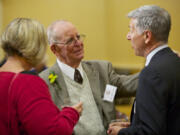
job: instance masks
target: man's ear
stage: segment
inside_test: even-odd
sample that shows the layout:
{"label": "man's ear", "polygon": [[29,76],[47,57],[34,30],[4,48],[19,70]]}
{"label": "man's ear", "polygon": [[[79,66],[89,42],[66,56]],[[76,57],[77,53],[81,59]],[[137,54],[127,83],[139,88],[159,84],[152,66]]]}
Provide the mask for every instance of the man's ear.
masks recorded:
{"label": "man's ear", "polygon": [[144,36],[145,44],[147,44],[151,41],[152,37],[152,32],[148,30],[145,30],[144,32]]}
{"label": "man's ear", "polygon": [[51,44],[53,45],[50,45],[50,48],[53,53],[55,53],[56,49],[55,45]]}
{"label": "man's ear", "polygon": [[58,45],[52,44],[50,47],[51,51],[56,55],[59,50],[60,49],[56,46]]}

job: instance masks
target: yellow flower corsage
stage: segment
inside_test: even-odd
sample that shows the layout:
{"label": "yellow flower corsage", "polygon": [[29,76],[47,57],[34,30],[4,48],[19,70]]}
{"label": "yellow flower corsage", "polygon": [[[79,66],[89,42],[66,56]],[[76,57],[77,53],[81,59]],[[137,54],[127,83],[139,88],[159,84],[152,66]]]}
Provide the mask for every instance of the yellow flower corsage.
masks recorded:
{"label": "yellow flower corsage", "polygon": [[58,76],[53,72],[51,73],[50,73],[48,77],[49,81],[51,84],[55,83],[56,79]]}

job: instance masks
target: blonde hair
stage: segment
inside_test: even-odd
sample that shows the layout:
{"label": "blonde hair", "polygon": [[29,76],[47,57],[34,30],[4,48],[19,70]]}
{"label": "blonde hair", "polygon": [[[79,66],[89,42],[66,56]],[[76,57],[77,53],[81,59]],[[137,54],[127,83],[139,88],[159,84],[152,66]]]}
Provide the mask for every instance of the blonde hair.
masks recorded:
{"label": "blonde hair", "polygon": [[26,59],[28,63],[32,65],[32,66],[36,66],[37,64],[41,63],[46,52],[47,45],[48,45],[46,32],[42,24],[35,20],[27,18],[16,18],[8,25],[1,37],[1,45],[3,49],[8,56],[12,56],[17,55]]}

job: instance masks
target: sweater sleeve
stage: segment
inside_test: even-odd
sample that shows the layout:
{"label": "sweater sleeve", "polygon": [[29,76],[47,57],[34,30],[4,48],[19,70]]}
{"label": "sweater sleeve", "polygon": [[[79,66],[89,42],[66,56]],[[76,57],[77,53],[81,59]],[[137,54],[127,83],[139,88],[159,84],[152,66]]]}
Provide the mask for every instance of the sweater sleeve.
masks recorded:
{"label": "sweater sleeve", "polygon": [[59,134],[64,135],[68,135],[72,134],[73,130],[73,129],[79,118],[79,116],[78,112],[74,109],[70,107],[65,108],[61,111],[55,106],[51,99],[48,88],[44,81],[38,77],[37,76],[27,75],[20,75],[13,84],[12,89],[15,89],[16,92],[15,97],[17,109],[17,113],[19,120],[22,125],[24,131],[28,133],[30,135],[54,135]]}

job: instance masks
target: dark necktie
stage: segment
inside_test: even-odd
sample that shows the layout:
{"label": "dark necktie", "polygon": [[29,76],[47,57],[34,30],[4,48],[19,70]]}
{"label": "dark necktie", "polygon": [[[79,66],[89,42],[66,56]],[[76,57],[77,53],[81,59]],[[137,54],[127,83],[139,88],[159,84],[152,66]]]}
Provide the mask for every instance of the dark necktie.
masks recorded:
{"label": "dark necktie", "polygon": [[82,84],[83,80],[83,79],[79,71],[80,70],[75,69],[74,78],[75,81],[81,84]]}

